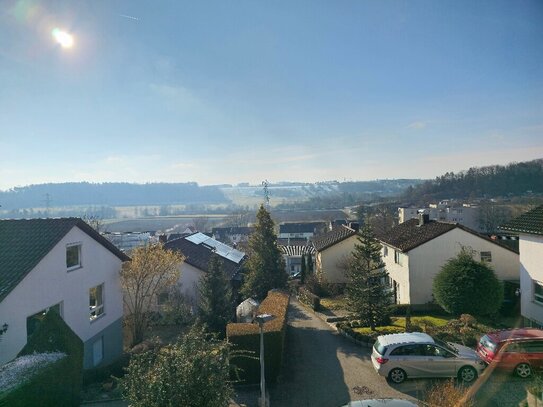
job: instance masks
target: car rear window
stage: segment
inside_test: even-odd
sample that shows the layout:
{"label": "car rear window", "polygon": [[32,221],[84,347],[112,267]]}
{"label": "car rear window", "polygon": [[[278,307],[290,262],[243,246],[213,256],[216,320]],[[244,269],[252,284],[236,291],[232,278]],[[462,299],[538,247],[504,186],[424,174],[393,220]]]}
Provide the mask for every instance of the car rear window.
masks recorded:
{"label": "car rear window", "polygon": [[386,346],[380,344],[379,340],[377,340],[374,345],[374,347],[375,351],[381,355],[384,355],[386,351]]}
{"label": "car rear window", "polygon": [[485,335],[479,340],[480,345],[492,352],[495,352],[497,345],[491,338],[486,335]]}

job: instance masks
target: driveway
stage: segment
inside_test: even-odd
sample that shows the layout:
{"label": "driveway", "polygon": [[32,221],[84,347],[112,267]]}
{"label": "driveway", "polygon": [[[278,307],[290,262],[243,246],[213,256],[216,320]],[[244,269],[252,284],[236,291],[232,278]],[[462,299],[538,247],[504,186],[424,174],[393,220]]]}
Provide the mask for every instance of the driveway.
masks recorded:
{"label": "driveway", "polygon": [[291,299],[288,316],[287,344],[282,374],[277,384],[270,386],[270,401],[272,406],[301,406],[322,407],[341,406],[349,401],[359,399],[392,397],[412,399],[422,391],[425,383],[418,381],[409,381],[401,385],[392,387],[385,379],[375,373],[370,361],[371,349],[362,348],[340,335],[336,331],[305,308],[296,299]]}

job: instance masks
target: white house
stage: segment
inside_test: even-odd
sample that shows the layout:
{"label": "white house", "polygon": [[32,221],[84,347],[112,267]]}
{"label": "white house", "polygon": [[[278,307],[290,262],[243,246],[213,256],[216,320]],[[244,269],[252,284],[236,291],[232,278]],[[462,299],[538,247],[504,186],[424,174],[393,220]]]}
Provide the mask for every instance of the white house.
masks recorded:
{"label": "white house", "polygon": [[219,255],[223,264],[223,270],[231,280],[233,290],[235,295],[241,284],[241,268],[245,258],[245,254],[202,233],[196,231],[196,233],[166,242],[164,248],[168,250],[172,250],[180,252],[185,257],[184,262],[179,266],[182,268],[179,282],[181,291],[186,298],[193,303],[197,303],[198,299],[198,285],[201,279],[207,271],[209,261],[213,253]]}
{"label": "white house", "polygon": [[293,275],[297,273],[301,272],[302,259],[302,255],[304,255],[306,260],[310,253],[312,262],[313,270],[315,270],[315,250],[313,246],[309,245],[277,245],[282,254],[283,258],[285,262],[285,270],[289,275]]}
{"label": "white house", "polygon": [[316,253],[315,258],[316,272],[318,277],[330,283],[341,284],[347,283],[348,279],[345,274],[345,262],[351,254],[357,241],[358,224],[351,223],[350,226],[342,225],[322,235],[320,235],[313,240],[313,244]]}
{"label": "white house", "polygon": [[445,200],[435,204],[430,204],[427,208],[407,207],[402,207],[398,208],[399,224],[411,219],[418,219],[419,214],[422,213],[428,214],[430,220],[434,220],[446,222],[458,223],[476,231],[482,231],[479,222],[479,206],[468,204],[460,204],[453,201]]}
{"label": "white house", "polygon": [[509,280],[518,281],[519,277],[519,254],[512,249],[501,245],[495,241],[464,226],[456,223],[448,223],[429,220],[427,215],[421,215],[419,219],[412,219],[400,224],[379,237],[382,245],[382,255],[394,294],[396,303],[405,304],[425,304],[433,301],[432,290],[433,280],[447,261],[457,255],[464,246],[475,251],[478,259],[486,261],[491,265],[499,279],[505,281]]}
{"label": "white house", "polygon": [[278,237],[279,239],[302,238],[308,240],[314,236],[320,233],[326,229],[326,222],[310,222],[294,223],[290,223],[283,223],[279,225],[279,232]]}
{"label": "white house", "polygon": [[519,233],[520,267],[520,284],[521,306],[521,314],[524,319],[524,325],[530,327],[543,329],[543,205],[528,212],[500,227],[502,230]]}
{"label": "white house", "polygon": [[0,220],[0,326],[7,325],[7,331],[2,335],[0,345],[0,365],[12,360],[24,346],[45,312],[54,308],[84,343],[84,369],[110,363],[122,354],[123,344],[122,328],[123,302],[119,276],[122,262],[130,258],[79,218],[59,218],[55,219]]}

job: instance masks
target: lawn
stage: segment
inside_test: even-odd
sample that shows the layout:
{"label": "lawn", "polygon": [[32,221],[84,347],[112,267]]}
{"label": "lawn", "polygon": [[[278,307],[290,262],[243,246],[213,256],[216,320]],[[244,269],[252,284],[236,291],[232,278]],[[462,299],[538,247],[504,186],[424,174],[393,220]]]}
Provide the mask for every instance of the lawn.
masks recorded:
{"label": "lawn", "polygon": [[332,311],[337,310],[346,310],[347,308],[347,300],[345,296],[339,296],[335,297],[325,297],[320,299],[320,304],[321,308],[327,309]]}
{"label": "lawn", "polygon": [[[411,324],[419,326],[423,329],[426,325],[430,325],[436,327],[445,326],[452,317],[446,316],[423,315],[421,316],[415,316],[411,317]],[[392,325],[376,327],[376,331],[386,331],[387,333],[400,332],[405,332],[405,317],[392,317]],[[360,327],[352,329],[356,332],[363,334],[367,334],[371,333],[371,328],[367,327]]]}

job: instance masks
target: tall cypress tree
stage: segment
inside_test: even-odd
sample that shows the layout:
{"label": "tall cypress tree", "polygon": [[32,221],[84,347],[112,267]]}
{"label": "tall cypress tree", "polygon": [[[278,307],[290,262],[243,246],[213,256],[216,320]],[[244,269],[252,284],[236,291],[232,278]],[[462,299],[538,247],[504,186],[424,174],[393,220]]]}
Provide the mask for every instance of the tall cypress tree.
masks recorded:
{"label": "tall cypress tree", "polygon": [[305,254],[302,254],[301,259],[301,265],[300,280],[301,284],[303,284],[305,283],[306,271],[306,261]]}
{"label": "tall cypress tree", "polygon": [[349,260],[347,274],[351,282],[347,286],[347,297],[349,309],[360,319],[362,323],[374,330],[376,326],[382,325],[388,323],[390,319],[390,312],[389,307],[392,301],[392,294],[387,285],[386,279],[388,275],[384,267],[380,252],[381,248],[379,241],[375,239],[371,227],[368,225],[360,230],[357,242]]}
{"label": "tall cypress tree", "polygon": [[313,262],[311,253],[309,252],[307,255],[307,275],[309,275],[313,274]]}
{"label": "tall cypress tree", "polygon": [[252,297],[260,300],[264,299],[270,289],[286,287],[287,279],[287,275],[282,255],[277,245],[277,237],[274,228],[274,223],[268,211],[261,205],[256,217],[256,222],[254,231],[249,240],[249,244],[248,259],[245,265],[246,272],[243,285],[241,291],[245,297]]}
{"label": "tall cypress tree", "polygon": [[233,306],[231,289],[229,280],[224,272],[222,261],[217,254],[212,254],[208,264],[208,270],[200,282],[198,287],[200,296],[198,307],[198,316],[201,322],[205,323],[210,331],[219,333],[224,338],[227,323],[232,319],[233,313]]}

